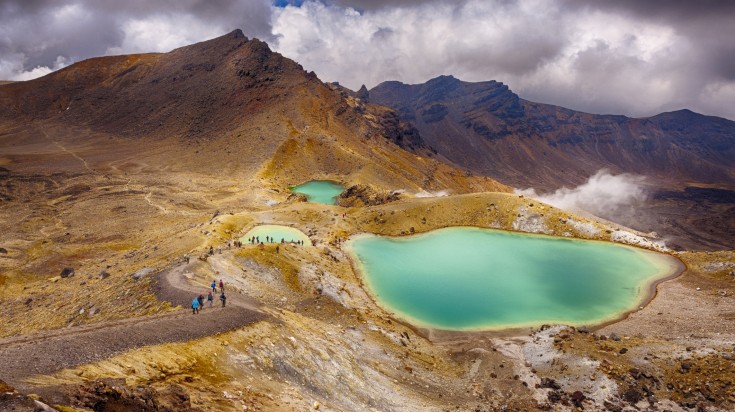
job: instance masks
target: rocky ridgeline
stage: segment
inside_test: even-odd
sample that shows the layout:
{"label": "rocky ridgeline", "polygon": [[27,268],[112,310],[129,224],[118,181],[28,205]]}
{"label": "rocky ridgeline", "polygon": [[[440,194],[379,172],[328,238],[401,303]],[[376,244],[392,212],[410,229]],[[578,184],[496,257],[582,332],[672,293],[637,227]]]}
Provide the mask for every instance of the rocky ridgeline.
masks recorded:
{"label": "rocky ridgeline", "polygon": [[400,194],[396,192],[392,192],[380,191],[368,185],[360,184],[358,185],[353,185],[341,193],[337,200],[339,206],[346,207],[355,207],[380,205],[392,202],[400,199]]}

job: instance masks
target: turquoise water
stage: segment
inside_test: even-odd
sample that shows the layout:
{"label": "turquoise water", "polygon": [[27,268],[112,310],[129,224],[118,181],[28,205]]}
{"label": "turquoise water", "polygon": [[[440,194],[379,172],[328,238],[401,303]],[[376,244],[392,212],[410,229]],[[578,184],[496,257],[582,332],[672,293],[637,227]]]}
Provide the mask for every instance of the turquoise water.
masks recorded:
{"label": "turquoise water", "polygon": [[291,188],[292,192],[306,195],[308,201],[318,203],[336,205],[337,203],[337,198],[344,190],[343,186],[331,181],[313,180]]}
{"label": "turquoise water", "polygon": [[266,243],[266,236],[273,238],[273,242],[280,243],[282,238],[286,242],[296,242],[300,240],[304,241],[304,245],[310,245],[312,244],[308,236],[299,230],[291,227],[278,225],[259,225],[248,231],[240,240],[244,244],[248,244],[248,239],[252,237],[259,237],[261,242]]}
{"label": "turquoise water", "polygon": [[390,238],[371,235],[360,236],[349,241],[348,248],[356,261],[367,286],[379,304],[413,324],[449,330],[487,330],[541,325],[545,323],[584,324],[603,323],[639,306],[646,298],[655,280],[674,274],[678,268],[672,257],[618,244],[569,239],[474,228],[447,228],[420,235],[402,238]]}

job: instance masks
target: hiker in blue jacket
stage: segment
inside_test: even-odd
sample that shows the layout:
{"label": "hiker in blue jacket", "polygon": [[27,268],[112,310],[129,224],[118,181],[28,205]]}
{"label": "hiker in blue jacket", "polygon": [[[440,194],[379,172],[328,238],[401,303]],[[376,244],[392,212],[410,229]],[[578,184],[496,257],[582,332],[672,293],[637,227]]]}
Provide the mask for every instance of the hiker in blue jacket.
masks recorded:
{"label": "hiker in blue jacket", "polygon": [[193,314],[198,314],[200,305],[199,306],[199,301],[198,297],[195,297],[192,302],[192,306]]}

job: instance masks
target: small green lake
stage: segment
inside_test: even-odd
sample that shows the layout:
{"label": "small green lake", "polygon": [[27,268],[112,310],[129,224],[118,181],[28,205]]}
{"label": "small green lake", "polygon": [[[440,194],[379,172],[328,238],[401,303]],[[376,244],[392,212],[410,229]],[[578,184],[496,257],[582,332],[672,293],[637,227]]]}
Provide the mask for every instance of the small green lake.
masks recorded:
{"label": "small green lake", "polygon": [[297,229],[288,226],[264,224],[256,226],[250,230],[243,236],[239,240],[244,244],[249,243],[248,239],[255,237],[259,238],[260,242],[266,243],[266,236],[273,239],[270,243],[280,243],[282,238],[286,242],[294,242],[303,241],[305,245],[312,245],[311,241],[306,234]]}
{"label": "small green lake", "polygon": [[656,281],[677,274],[683,265],[670,256],[618,244],[464,227],[454,227],[408,237],[394,238],[360,234],[349,241],[347,247],[368,289],[379,304],[399,317],[417,326],[451,330],[491,330],[535,326],[550,323],[581,325],[599,324],[616,319],[644,303],[651,295]]}
{"label": "small green lake", "polygon": [[291,188],[291,192],[306,195],[308,201],[311,202],[334,205],[337,205],[337,198],[344,190],[343,186],[333,181],[319,180],[313,180]]}

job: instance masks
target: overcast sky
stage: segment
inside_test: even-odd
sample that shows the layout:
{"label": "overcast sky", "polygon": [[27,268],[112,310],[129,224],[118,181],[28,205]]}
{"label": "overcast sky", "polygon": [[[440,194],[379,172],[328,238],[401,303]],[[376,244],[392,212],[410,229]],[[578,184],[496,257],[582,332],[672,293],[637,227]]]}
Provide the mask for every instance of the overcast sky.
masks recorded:
{"label": "overcast sky", "polygon": [[325,81],[336,81],[355,90],[365,83],[370,88],[387,79],[418,84],[441,74],[451,74],[465,81],[499,80],[507,84],[523,98],[591,112],[645,116],[686,107],[702,113],[735,118],[735,1],[687,0],[407,0],[400,1],[336,0],[307,1],[283,0],[0,0],[0,79],[22,80],[37,77],[92,56],[166,50],[218,36],[240,27],[247,36],[262,38],[275,50],[295,60]]}

